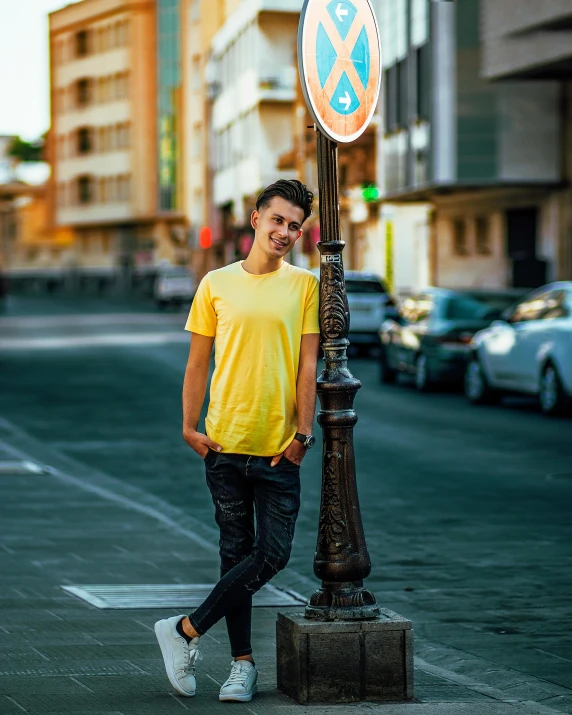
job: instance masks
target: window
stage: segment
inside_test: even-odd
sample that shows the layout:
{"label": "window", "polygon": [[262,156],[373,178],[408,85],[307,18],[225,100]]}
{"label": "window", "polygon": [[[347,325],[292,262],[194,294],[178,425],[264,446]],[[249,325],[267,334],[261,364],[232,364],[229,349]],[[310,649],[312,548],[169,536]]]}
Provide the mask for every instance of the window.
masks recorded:
{"label": "window", "polygon": [[475,220],[475,245],[476,253],[480,255],[490,255],[492,251],[491,250],[489,224],[488,216],[477,216]]}
{"label": "window", "polygon": [[403,59],[397,65],[397,86],[396,90],[397,98],[397,113],[396,122],[399,127],[406,127],[408,123],[408,92],[407,69],[407,60]]}
{"label": "window", "polygon": [[401,316],[409,323],[419,323],[429,319],[433,313],[434,307],[433,297],[430,295],[420,295],[413,298],[407,298],[403,303],[400,312]]}
{"label": "window", "polygon": [[349,294],[385,294],[387,291],[384,285],[380,281],[372,280],[362,280],[348,279],[345,281],[346,291]]}
{"label": "window", "polygon": [[517,323],[526,322],[534,320],[540,320],[547,311],[554,309],[554,302],[550,299],[554,297],[554,292],[537,292],[530,295],[523,301],[518,304],[512,313],[508,318],[508,323]]}
{"label": "window", "polygon": [[77,81],[76,86],[76,104],[79,106],[84,106],[88,105],[91,101],[91,82],[88,78],[84,78]]}
{"label": "window", "polygon": [[89,153],[93,150],[92,141],[92,136],[91,129],[87,127],[84,127],[77,130],[77,154],[85,154]]}
{"label": "window", "polygon": [[416,67],[416,113],[418,119],[429,120],[431,108],[431,100],[430,59],[430,45],[426,43],[414,51]]}
{"label": "window", "polygon": [[544,309],[541,316],[541,319],[546,320],[550,320],[570,317],[571,313],[569,305],[570,303],[570,294],[563,290],[550,292],[545,300]]}
{"label": "window", "polygon": [[499,315],[499,311],[489,302],[485,299],[481,300],[475,297],[455,296],[447,299],[445,307],[444,316],[445,320],[486,320],[495,318]]}
{"label": "window", "polygon": [[78,199],[79,203],[84,204],[93,202],[93,191],[92,180],[90,176],[84,175],[78,177],[77,181],[78,191]]}
{"label": "window", "polygon": [[385,99],[384,103],[385,113],[385,128],[386,132],[392,132],[396,129],[397,123],[397,113],[398,115],[397,104],[398,100],[397,93],[397,67],[394,65],[385,71]]}
{"label": "window", "polygon": [[89,55],[89,35],[87,30],[82,30],[77,32],[75,36],[75,57],[83,57]]}
{"label": "window", "polygon": [[453,254],[459,256],[465,256],[469,254],[466,227],[466,221],[462,218],[456,218],[452,220],[453,242]]}

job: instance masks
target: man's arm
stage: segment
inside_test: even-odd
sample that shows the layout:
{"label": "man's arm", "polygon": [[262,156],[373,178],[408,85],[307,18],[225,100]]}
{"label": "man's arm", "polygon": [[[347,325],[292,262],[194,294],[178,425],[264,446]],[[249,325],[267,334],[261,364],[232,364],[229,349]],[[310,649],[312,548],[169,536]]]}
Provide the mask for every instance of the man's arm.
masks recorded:
{"label": "man's arm", "polygon": [[213,338],[201,335],[197,333],[192,333],[190,349],[183,385],[183,438],[203,459],[206,455],[209,447],[220,452],[221,447],[202,433],[197,432],[200,415],[205,396],[213,342]]}
{"label": "man's arm", "polygon": [[[298,421],[297,431],[306,435],[311,434],[314,420],[316,400],[317,365],[320,341],[320,334],[303,334],[301,340],[300,357],[296,391],[297,397]],[[306,452],[305,446],[297,440],[293,440],[283,453],[292,462],[300,464]],[[276,455],[271,462],[272,467],[280,461],[282,455]]]}

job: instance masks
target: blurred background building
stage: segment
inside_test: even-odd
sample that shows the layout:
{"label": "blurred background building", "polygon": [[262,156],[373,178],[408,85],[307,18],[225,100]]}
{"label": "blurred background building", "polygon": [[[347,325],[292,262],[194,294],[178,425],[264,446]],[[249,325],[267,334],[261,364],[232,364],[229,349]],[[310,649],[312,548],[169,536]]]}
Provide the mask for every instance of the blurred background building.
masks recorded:
{"label": "blurred background building", "polygon": [[[148,291],[155,273],[165,265],[185,265],[198,274],[245,256],[253,237],[249,219],[258,191],[277,178],[299,178],[317,193],[315,133],[301,93],[297,70],[296,43],[301,0],[84,0],[49,15],[52,113],[45,153],[52,175],[43,190],[14,186],[13,176],[0,177],[2,204],[2,262],[11,270],[29,268],[71,275],[66,284],[79,288],[93,277],[99,286]],[[382,34],[383,80],[379,110],[365,134],[351,146],[340,146],[339,161],[341,223],[347,268],[380,272],[399,295],[409,294],[430,284],[448,287],[521,288],[572,277],[572,0],[372,0]],[[317,266],[318,215],[313,216],[291,259],[300,266]],[[0,154],[5,150],[12,138],[0,138]]]}
{"label": "blurred background building", "polygon": [[[384,89],[383,198],[393,205],[392,219],[402,225],[394,245],[395,255],[408,253],[407,248],[423,246],[429,283],[446,287],[531,287],[572,275],[567,253],[571,240],[571,226],[564,207],[570,204],[570,193],[563,188],[568,177],[564,160],[570,121],[569,103],[571,35],[567,25],[572,15],[572,2],[536,2],[473,0],[428,3],[423,0],[384,0],[382,14],[385,55]],[[420,209],[420,201],[428,211],[425,232],[420,226],[421,212],[411,217],[409,231],[405,215],[414,206]],[[541,32],[545,50],[538,48]]]}

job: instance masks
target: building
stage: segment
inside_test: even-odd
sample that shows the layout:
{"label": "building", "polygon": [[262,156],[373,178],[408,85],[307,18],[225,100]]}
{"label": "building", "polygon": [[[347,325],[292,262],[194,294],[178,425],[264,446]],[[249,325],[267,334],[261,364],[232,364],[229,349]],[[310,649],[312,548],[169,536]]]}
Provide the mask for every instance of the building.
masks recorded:
{"label": "building", "polygon": [[[182,151],[182,208],[189,221],[188,239],[191,251],[191,260],[196,273],[201,274],[222,263],[224,259],[222,244],[218,243],[209,250],[213,234],[219,234],[217,223],[219,215],[211,201],[213,177],[211,155],[213,143],[212,120],[212,102],[218,90],[217,84],[209,74],[209,63],[212,39],[224,23],[226,16],[234,10],[240,0],[183,0],[182,11],[183,28],[181,50],[183,68],[187,68],[182,77],[182,123],[184,127]],[[209,240],[200,245],[201,230],[206,230]]]}
{"label": "building", "polygon": [[[406,207],[417,207],[416,229],[402,221],[402,233],[394,236],[393,249],[397,255],[399,241],[413,244],[415,232],[427,249],[422,259],[427,265],[418,275],[427,275],[430,283],[447,287],[533,287],[558,276],[556,215],[551,197],[561,184],[559,96],[558,82],[533,80],[526,82],[515,79],[500,85],[481,77],[480,14],[479,0],[456,2],[430,2],[426,0],[381,0],[384,56],[383,169],[383,198],[399,217]],[[425,209],[427,218],[424,229],[418,220]]]}
{"label": "building", "polygon": [[186,261],[186,223],[182,208],[181,170],[179,164],[181,134],[180,113],[181,60],[180,53],[180,10],[178,0],[84,0],[50,14],[51,92],[51,125],[50,138],[52,221],[54,230],[74,236],[67,261],[78,269],[116,273],[128,287],[134,276],[163,261],[174,263]]}
{"label": "building", "polygon": [[534,150],[540,155],[547,153],[551,155],[556,151],[561,184],[539,202],[532,203],[528,210],[537,217],[533,224],[535,231],[530,240],[539,240],[537,233],[551,234],[551,262],[555,266],[549,277],[566,280],[572,280],[572,192],[570,188],[572,177],[572,0],[553,0],[549,3],[540,3],[533,0],[505,0],[496,3],[490,0],[481,0],[482,77],[497,83],[501,92],[512,83],[539,88],[536,98],[536,114],[546,94],[550,93],[551,101],[545,109],[555,116],[555,133],[543,137]]}
{"label": "building", "polygon": [[279,178],[297,178],[295,168],[278,169],[280,157],[293,150],[294,140],[294,109],[298,79],[296,54],[297,32],[300,8],[299,0],[241,0],[227,16],[224,23],[212,39],[212,53],[208,69],[208,91],[213,99],[212,109],[211,162],[213,177],[212,202],[219,216],[214,226],[214,240],[223,242],[223,261],[227,263],[247,253],[252,239],[250,216],[257,195],[264,186]]}

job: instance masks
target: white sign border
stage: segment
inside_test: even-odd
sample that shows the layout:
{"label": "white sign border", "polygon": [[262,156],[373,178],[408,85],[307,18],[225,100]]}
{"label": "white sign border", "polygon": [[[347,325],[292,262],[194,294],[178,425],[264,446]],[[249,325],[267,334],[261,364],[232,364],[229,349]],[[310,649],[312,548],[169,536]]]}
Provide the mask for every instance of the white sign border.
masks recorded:
{"label": "white sign border", "polygon": [[371,0],[365,0],[369,6],[373,19],[376,31],[379,55],[379,73],[376,91],[376,99],[368,116],[361,129],[348,137],[344,137],[337,134],[324,125],[319,118],[317,110],[313,100],[308,90],[304,54],[303,49],[305,45],[306,33],[306,25],[305,20],[307,11],[309,6],[315,0],[305,0],[300,16],[298,35],[298,67],[302,91],[306,104],[315,123],[322,133],[329,137],[333,141],[339,143],[350,143],[358,139],[365,131],[370,124],[379,102],[383,69],[380,35],[377,19],[372,5]]}

